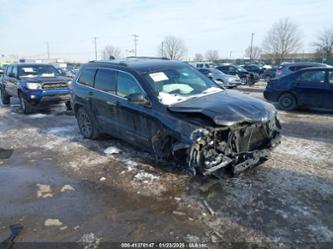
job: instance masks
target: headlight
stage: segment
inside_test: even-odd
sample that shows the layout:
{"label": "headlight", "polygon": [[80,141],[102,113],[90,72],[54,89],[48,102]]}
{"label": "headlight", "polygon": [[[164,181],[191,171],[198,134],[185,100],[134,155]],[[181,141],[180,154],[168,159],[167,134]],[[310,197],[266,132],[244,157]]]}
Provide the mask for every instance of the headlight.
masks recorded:
{"label": "headlight", "polygon": [[26,83],[26,87],[31,90],[34,90],[41,89],[41,84],[39,83],[33,83],[29,82],[31,83]]}

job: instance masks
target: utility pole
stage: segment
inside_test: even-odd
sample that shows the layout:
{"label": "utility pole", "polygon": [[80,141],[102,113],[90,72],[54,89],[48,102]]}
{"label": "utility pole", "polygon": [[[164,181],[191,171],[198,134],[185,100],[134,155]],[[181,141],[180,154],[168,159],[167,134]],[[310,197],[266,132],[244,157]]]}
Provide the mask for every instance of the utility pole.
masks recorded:
{"label": "utility pole", "polygon": [[251,33],[251,38],[250,53],[250,63],[252,63],[253,48],[253,43],[254,33]]}
{"label": "utility pole", "polygon": [[97,37],[93,37],[94,41],[95,55],[95,60],[97,60]]}
{"label": "utility pole", "polygon": [[137,52],[138,38],[139,36],[136,34],[131,35],[133,36],[134,40],[134,54],[136,58],[137,56]]}
{"label": "utility pole", "polygon": [[46,46],[47,52],[46,50],[47,54],[47,58],[49,61],[50,57],[50,51],[49,42],[46,42]]}

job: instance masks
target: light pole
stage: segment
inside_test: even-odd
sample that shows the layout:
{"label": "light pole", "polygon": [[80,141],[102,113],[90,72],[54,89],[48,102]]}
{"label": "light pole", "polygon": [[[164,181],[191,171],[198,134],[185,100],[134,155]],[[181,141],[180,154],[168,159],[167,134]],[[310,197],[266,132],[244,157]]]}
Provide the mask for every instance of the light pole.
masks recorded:
{"label": "light pole", "polygon": [[95,57],[95,60],[97,60],[97,37],[93,37],[94,41]]}
{"label": "light pole", "polygon": [[253,49],[253,43],[254,33],[251,33],[251,38],[250,53],[250,63],[252,63],[252,59]]}
{"label": "light pole", "polygon": [[134,52],[136,58],[137,56],[137,52],[138,38],[139,36],[136,34],[131,35],[133,36],[134,40]]}

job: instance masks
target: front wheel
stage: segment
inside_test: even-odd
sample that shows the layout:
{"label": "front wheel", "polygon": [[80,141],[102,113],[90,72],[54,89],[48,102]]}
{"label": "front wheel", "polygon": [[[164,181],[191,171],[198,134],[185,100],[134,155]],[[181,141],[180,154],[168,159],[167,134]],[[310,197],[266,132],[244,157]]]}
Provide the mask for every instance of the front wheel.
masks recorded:
{"label": "front wheel", "polygon": [[6,92],[4,87],[3,85],[0,89],[1,93],[1,101],[3,105],[7,105],[10,104],[10,97]]}
{"label": "front wheel", "polygon": [[283,110],[289,111],[295,109],[297,104],[296,98],[291,94],[289,93],[285,93],[281,95],[279,99],[279,107]]}
{"label": "front wheel", "polygon": [[76,116],[78,124],[80,131],[84,138],[92,139],[96,139],[99,135],[99,133],[95,123],[91,117],[88,113],[85,108],[81,107],[77,112]]}
{"label": "front wheel", "polygon": [[19,96],[20,106],[23,111],[24,114],[28,114],[32,113],[33,109],[31,104],[24,98],[22,93],[19,93]]}

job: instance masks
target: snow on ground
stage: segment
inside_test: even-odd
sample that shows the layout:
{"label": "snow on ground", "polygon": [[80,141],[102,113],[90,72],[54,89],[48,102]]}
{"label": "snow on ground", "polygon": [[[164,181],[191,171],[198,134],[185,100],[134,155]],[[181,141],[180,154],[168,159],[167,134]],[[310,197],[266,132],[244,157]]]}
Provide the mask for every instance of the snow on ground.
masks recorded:
{"label": "snow on ground", "polygon": [[333,156],[332,151],[328,149],[329,144],[324,142],[320,142],[306,139],[300,138],[289,137],[283,136],[281,144],[273,151],[277,153],[292,155],[300,160],[310,160],[317,161],[319,160],[327,162],[333,162]]}

